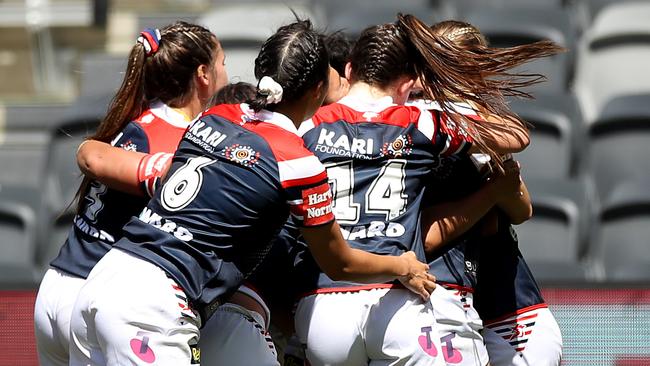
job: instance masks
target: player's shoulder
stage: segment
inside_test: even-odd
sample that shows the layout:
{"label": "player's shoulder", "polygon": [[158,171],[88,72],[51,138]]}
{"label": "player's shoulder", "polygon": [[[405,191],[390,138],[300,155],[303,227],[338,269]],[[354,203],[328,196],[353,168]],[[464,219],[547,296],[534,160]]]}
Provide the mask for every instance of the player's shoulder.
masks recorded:
{"label": "player's shoulder", "polygon": [[297,129],[293,122],[287,117],[281,114],[263,110],[257,113],[249,114],[250,121],[242,126],[246,129],[257,134],[260,138],[264,139],[271,149],[275,157],[278,162],[308,157],[314,154],[306,148],[304,144],[304,140],[300,137]]}
{"label": "player's shoulder", "polygon": [[311,120],[314,124],[316,126],[322,123],[334,122],[339,121],[347,121],[352,122],[360,118],[362,114],[346,105],[341,103],[336,102],[320,107],[312,117]]}
{"label": "player's shoulder", "polygon": [[153,149],[163,149],[160,151],[166,151],[176,146],[180,137],[190,124],[190,122],[184,115],[161,102],[155,102],[131,123],[135,125],[140,129],[150,142],[159,146]]}
{"label": "player's shoulder", "polygon": [[370,122],[405,127],[412,123],[417,123],[420,117],[422,111],[415,107],[393,104],[391,98],[390,102],[381,100],[376,102],[370,103],[357,100],[352,97],[346,97],[340,101],[320,108],[312,118],[304,123],[305,127],[301,126],[301,133],[325,123],[341,122],[351,124],[363,123]]}
{"label": "player's shoulder", "polygon": [[202,119],[204,118],[215,117],[224,119],[234,123],[241,123],[247,120],[246,116],[247,114],[245,110],[243,104],[220,104],[212,107],[203,112],[200,118]]}
{"label": "player's shoulder", "polygon": [[121,131],[115,136],[111,142],[111,145],[122,148],[129,151],[148,152],[149,148],[149,138],[146,132],[142,127],[142,126],[135,121],[130,121],[125,124]]}
{"label": "player's shoulder", "polygon": [[214,107],[207,111],[205,115],[215,115],[227,119],[239,128],[257,136],[269,146],[278,159],[283,160],[306,156],[312,154],[304,147],[304,142],[298,134],[298,130],[292,121],[286,116],[280,113],[264,110],[256,112],[251,109],[245,102],[241,104],[225,105],[221,105]]}
{"label": "player's shoulder", "polygon": [[413,124],[419,124],[423,118],[428,120],[432,118],[430,113],[414,106],[404,105],[397,105],[386,108],[382,113],[380,118],[390,125],[395,125],[403,127]]}

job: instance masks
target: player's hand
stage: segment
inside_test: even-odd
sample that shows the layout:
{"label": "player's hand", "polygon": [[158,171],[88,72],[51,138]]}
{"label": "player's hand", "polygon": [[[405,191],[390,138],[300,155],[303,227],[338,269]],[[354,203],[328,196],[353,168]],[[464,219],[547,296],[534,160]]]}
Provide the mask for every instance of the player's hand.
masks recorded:
{"label": "player's hand", "polygon": [[520,191],[521,178],[520,173],[521,168],[519,162],[512,160],[507,160],[503,162],[503,171],[495,169],[490,179],[488,184],[491,184],[492,192],[497,200],[500,201],[505,199],[509,200],[514,196],[519,195]]}
{"label": "player's hand", "polygon": [[399,277],[400,282],[409,290],[421,296],[425,300],[429,299],[430,294],[436,287],[435,283],[436,277],[428,273],[429,266],[427,264],[420,262],[412,251],[401,254],[400,258],[405,262],[408,269],[407,275]]}

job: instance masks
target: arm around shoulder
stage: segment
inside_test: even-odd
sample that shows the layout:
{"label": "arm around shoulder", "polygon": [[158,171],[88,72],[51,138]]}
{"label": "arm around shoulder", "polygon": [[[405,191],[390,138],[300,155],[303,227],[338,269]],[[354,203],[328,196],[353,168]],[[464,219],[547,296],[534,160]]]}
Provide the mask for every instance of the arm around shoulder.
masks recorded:
{"label": "arm around shoulder", "polygon": [[138,195],[144,195],[138,179],[138,169],[141,161],[147,154],[122,149],[100,141],[90,140],[86,140],[79,147],[77,154],[77,162],[82,173],[90,178],[97,180],[111,188],[127,193]]}

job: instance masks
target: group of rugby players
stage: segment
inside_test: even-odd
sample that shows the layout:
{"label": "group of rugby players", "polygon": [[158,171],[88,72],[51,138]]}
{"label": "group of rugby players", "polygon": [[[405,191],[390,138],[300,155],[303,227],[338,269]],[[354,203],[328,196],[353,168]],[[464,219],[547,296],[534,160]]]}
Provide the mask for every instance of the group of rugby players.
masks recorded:
{"label": "group of rugby players", "polygon": [[508,48],[491,48],[478,30],[469,24],[449,20],[429,27],[414,16],[397,14],[396,22],[369,27],[352,43],[338,33],[326,36],[315,31],[307,19],[282,26],[264,43],[255,62],[256,86],[242,83],[227,85],[226,54],[215,35],[201,26],[182,22],[141,32],[130,53],[124,80],[96,133],[81,144],[76,156],[84,177],[78,192],[78,211],[65,244],[42,280],[35,307],[35,327],[41,365],[292,365],[560,365],[562,343],[560,331],[522,257],[511,225],[526,221],[533,212],[518,163],[509,155],[524,150],[529,142],[526,125],[509,108],[503,96],[522,95],[521,88],[537,81],[534,75],[512,75],[509,70],[528,61],[563,51],[549,41]]}

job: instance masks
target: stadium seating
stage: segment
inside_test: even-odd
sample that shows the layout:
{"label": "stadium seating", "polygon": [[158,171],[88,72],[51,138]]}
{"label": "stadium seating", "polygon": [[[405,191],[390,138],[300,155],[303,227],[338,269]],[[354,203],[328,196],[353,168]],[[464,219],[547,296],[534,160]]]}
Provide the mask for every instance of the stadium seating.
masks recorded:
{"label": "stadium seating", "polygon": [[318,2],[314,1],[314,4],[323,5],[326,18],[327,29],[332,31],[343,30],[350,35],[355,36],[359,35],[362,30],[372,25],[394,22],[398,12],[405,14],[412,14],[427,23],[433,23],[434,15],[434,8],[430,1],[426,0],[413,0],[406,2],[397,2],[390,0],[359,0],[355,1],[343,0],[328,0],[330,1]]}
{"label": "stadium seating", "polygon": [[316,24],[323,24],[318,15],[306,7],[298,4],[287,5],[279,3],[265,3],[245,2],[241,4],[229,3],[219,5],[209,12],[197,19],[198,23],[205,26],[218,36],[226,55],[226,68],[229,79],[233,82],[243,81],[256,84],[256,80],[254,76],[254,61],[258,54],[261,44],[280,26],[295,19],[292,10],[300,17],[309,18]]}
{"label": "stadium seating", "polygon": [[591,215],[590,196],[591,189],[589,183],[585,179],[567,180],[559,180],[527,179],[527,186],[530,192],[533,205],[533,218],[515,228],[518,234],[520,249],[539,282],[547,284],[551,283],[585,281],[588,271],[586,264],[582,262],[582,258],[585,253],[588,233],[587,228]]}
{"label": "stadium seating", "polygon": [[605,278],[610,281],[639,282],[647,282],[650,277],[650,252],[648,242],[650,235],[650,225],[648,225],[650,218],[650,180],[635,180],[621,183],[615,187],[604,202],[597,220],[593,226],[596,230],[595,247],[593,253],[594,258],[604,266]]}
{"label": "stadium seating", "polygon": [[547,76],[547,81],[530,87],[525,90],[536,94],[542,92],[555,93],[567,90],[573,71],[575,41],[575,32],[568,13],[560,8],[534,7],[485,8],[477,8],[470,10],[463,16],[463,20],[477,27],[485,35],[492,46],[501,47],[513,46],[543,40],[550,40],[567,48],[568,52],[528,63],[515,69],[516,72],[541,74]]}
{"label": "stadium seating", "polygon": [[39,202],[38,201],[38,190],[12,185],[1,185],[0,190],[0,289],[33,288],[40,279],[40,274],[35,265],[36,250],[37,216]]}
{"label": "stadium seating", "polygon": [[59,248],[63,243],[71,224],[75,206],[71,206],[75,193],[81,181],[81,174],[77,166],[75,152],[83,138],[93,133],[106,109],[109,97],[105,95],[90,100],[84,99],[72,106],[61,124],[52,130],[51,137],[41,178],[43,186],[42,191],[42,203],[39,221],[39,229],[38,236],[39,248],[37,259],[38,265],[45,266],[58,252]]}
{"label": "stadium seating", "polygon": [[564,7],[565,0],[549,0],[545,1],[531,0],[444,0],[448,3],[453,3],[457,10],[459,15],[466,13],[475,9],[484,9],[488,8],[495,9],[501,9],[515,7],[519,7],[534,8],[538,9],[543,8],[551,8],[560,9]]}
{"label": "stadium seating", "polygon": [[584,9],[586,21],[588,25],[593,19],[597,17],[601,11],[605,9],[605,8],[614,4],[618,4],[627,2],[630,3],[638,3],[645,2],[642,0],[572,0],[572,2],[576,2],[579,7]]}
{"label": "stadium seating", "polygon": [[171,24],[177,21],[183,21],[193,23],[197,23],[198,16],[194,13],[189,13],[185,14],[175,12],[177,13],[161,13],[157,14],[153,13],[148,13],[142,14],[138,16],[137,25],[138,23],[137,29],[140,30],[147,28],[161,28],[169,24]]}
{"label": "stadium seating", "polygon": [[19,104],[11,104],[4,107],[4,114],[0,119],[5,121],[3,130],[0,134],[0,167],[2,167],[2,174],[0,174],[0,184],[22,185],[36,188],[39,184],[39,170],[42,165],[49,136],[47,131],[58,123],[68,106],[67,104],[55,104],[51,103],[45,104],[23,103]]}
{"label": "stadium seating", "polygon": [[650,92],[650,70],[647,66],[650,62],[650,24],[647,20],[650,16],[650,3],[644,2],[624,2],[610,5],[601,11],[585,34],[579,48],[579,52],[575,83],[575,90],[581,103],[585,119],[590,123],[595,120],[609,101],[617,96]]}
{"label": "stadium seating", "polygon": [[80,84],[79,89],[80,95],[84,98],[95,98],[114,94],[121,84],[126,69],[127,61],[124,55],[110,55],[102,53],[90,53],[83,56],[80,61]]}
{"label": "stadium seating", "polygon": [[596,120],[589,127],[589,147],[586,171],[593,175],[600,197],[607,197],[612,188],[622,181],[641,178],[650,177],[650,127],[650,94],[638,94],[618,97],[610,101]]}
{"label": "stadium seating", "polygon": [[513,100],[510,104],[512,109],[531,125],[530,133],[531,143],[527,149],[515,156],[522,164],[524,177],[530,178],[557,179],[565,179],[576,175],[580,150],[584,142],[584,128],[576,98],[570,94],[542,94],[532,100],[520,99]]}

